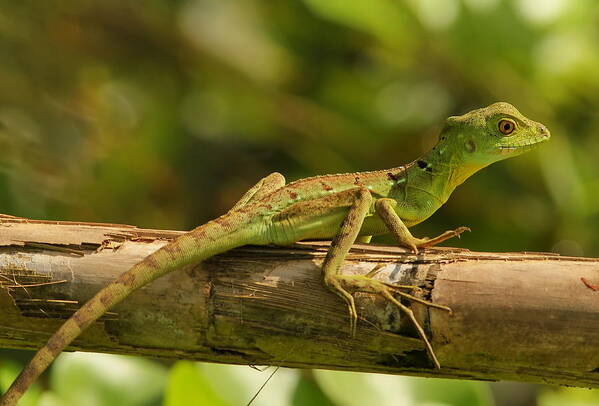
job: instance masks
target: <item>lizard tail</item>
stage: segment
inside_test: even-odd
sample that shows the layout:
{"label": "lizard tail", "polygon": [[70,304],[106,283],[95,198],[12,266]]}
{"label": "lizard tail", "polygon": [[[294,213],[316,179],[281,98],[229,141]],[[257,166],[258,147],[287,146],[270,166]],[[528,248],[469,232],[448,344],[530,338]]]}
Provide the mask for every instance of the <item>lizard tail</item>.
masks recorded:
{"label": "lizard tail", "polygon": [[185,265],[199,262],[212,256],[249,243],[259,243],[256,232],[250,227],[244,227],[248,217],[234,212],[230,212],[183,235],[153,253],[121,275],[113,282],[101,290],[70,317],[34,356],[0,400],[0,406],[14,406],[30,386],[64,349],[88,327],[109,309],[120,302],[132,292],[160,277]]}

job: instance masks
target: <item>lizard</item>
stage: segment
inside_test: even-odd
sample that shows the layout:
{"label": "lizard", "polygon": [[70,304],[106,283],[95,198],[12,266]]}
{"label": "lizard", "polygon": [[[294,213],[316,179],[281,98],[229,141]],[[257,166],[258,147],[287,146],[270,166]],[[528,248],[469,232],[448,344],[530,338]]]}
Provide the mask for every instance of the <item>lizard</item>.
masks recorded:
{"label": "lizard", "polygon": [[509,103],[499,102],[446,120],[437,142],[427,153],[410,163],[391,169],[312,177],[298,180],[288,184],[280,173],[272,173],[258,182],[225,214],[178,237],[142,260],[101,290],[71,316],[33,357],[0,400],[0,406],[15,405],[25,391],[67,346],[104,313],[138,289],[165,274],[243,245],[287,245],[302,240],[329,239],[333,240],[322,264],[322,279],[325,286],[340,297],[348,308],[351,334],[355,335],[358,317],[353,294],[359,292],[380,295],[400,309],[412,322],[434,366],[440,369],[440,364],[426,335],[410,308],[400,302],[395,295],[442,310],[451,311],[448,307],[420,299],[405,292],[406,286],[392,284],[373,279],[371,275],[342,275],[342,263],[355,241],[368,242],[371,236],[391,233],[399,244],[415,254],[422,248],[433,246],[469,230],[466,226],[447,231],[433,238],[413,237],[408,228],[425,220],[446,202],[455,188],[476,172],[492,163],[530,151],[550,138],[550,131],[542,124],[528,119]]}

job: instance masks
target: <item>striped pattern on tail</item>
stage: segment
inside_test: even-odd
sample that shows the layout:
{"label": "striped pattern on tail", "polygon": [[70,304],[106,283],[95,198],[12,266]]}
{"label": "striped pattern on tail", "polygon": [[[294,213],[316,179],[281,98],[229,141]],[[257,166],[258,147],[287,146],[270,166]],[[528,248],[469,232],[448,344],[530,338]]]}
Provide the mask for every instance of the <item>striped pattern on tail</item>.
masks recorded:
{"label": "striped pattern on tail", "polygon": [[250,220],[246,214],[231,212],[182,235],[153,253],[121,275],[113,282],[99,292],[68,319],[35,355],[0,400],[0,406],[14,406],[29,387],[65,348],[96,320],[112,307],[120,302],[133,292],[159,277],[188,264],[199,262],[212,256],[249,243],[259,243],[260,238],[253,227],[245,227]]}

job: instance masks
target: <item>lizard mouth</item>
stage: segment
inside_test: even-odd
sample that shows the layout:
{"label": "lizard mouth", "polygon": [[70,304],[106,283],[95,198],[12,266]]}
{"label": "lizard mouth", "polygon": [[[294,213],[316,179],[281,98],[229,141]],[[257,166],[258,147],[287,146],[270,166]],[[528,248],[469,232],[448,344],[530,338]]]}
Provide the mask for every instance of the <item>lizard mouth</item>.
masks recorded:
{"label": "lizard mouth", "polygon": [[550,136],[550,132],[543,132],[533,139],[516,144],[512,145],[500,145],[499,148],[501,154],[506,154],[515,151],[523,152],[531,149],[535,147],[539,144],[543,143],[549,140]]}

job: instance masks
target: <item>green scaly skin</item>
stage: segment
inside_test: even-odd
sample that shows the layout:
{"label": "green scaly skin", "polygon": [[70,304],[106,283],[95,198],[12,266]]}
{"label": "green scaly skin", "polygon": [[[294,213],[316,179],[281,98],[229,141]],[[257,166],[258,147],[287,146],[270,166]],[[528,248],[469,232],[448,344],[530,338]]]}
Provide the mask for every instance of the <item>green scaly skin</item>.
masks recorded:
{"label": "green scaly skin", "polygon": [[313,177],[286,184],[282,175],[274,172],[249,190],[228,213],[185,234],[147,257],[102,290],[65,322],[28,364],[0,401],[1,406],[14,405],[31,384],[78,335],[113,306],[141,287],[167,273],[242,245],[251,244],[263,245],[270,244],[285,245],[306,239],[333,239],[322,267],[324,284],[346,302],[350,315],[351,332],[355,334],[357,314],[352,293],[363,292],[381,295],[399,307],[413,322],[435,366],[440,366],[426,335],[409,308],[396,299],[394,294],[444,310],[451,310],[444,306],[423,301],[402,291],[408,287],[388,284],[372,279],[370,275],[341,275],[340,268],[351,246],[356,240],[368,241],[370,236],[392,232],[399,244],[417,253],[419,248],[431,246],[458,235],[468,229],[464,226],[431,239],[413,237],[407,228],[425,220],[446,202],[453,190],[475,172],[492,163],[527,152],[550,138],[549,131],[541,124],[527,119],[508,103],[496,103],[488,107],[472,111],[464,115],[448,118],[437,144],[426,154],[410,164],[386,170]]}

